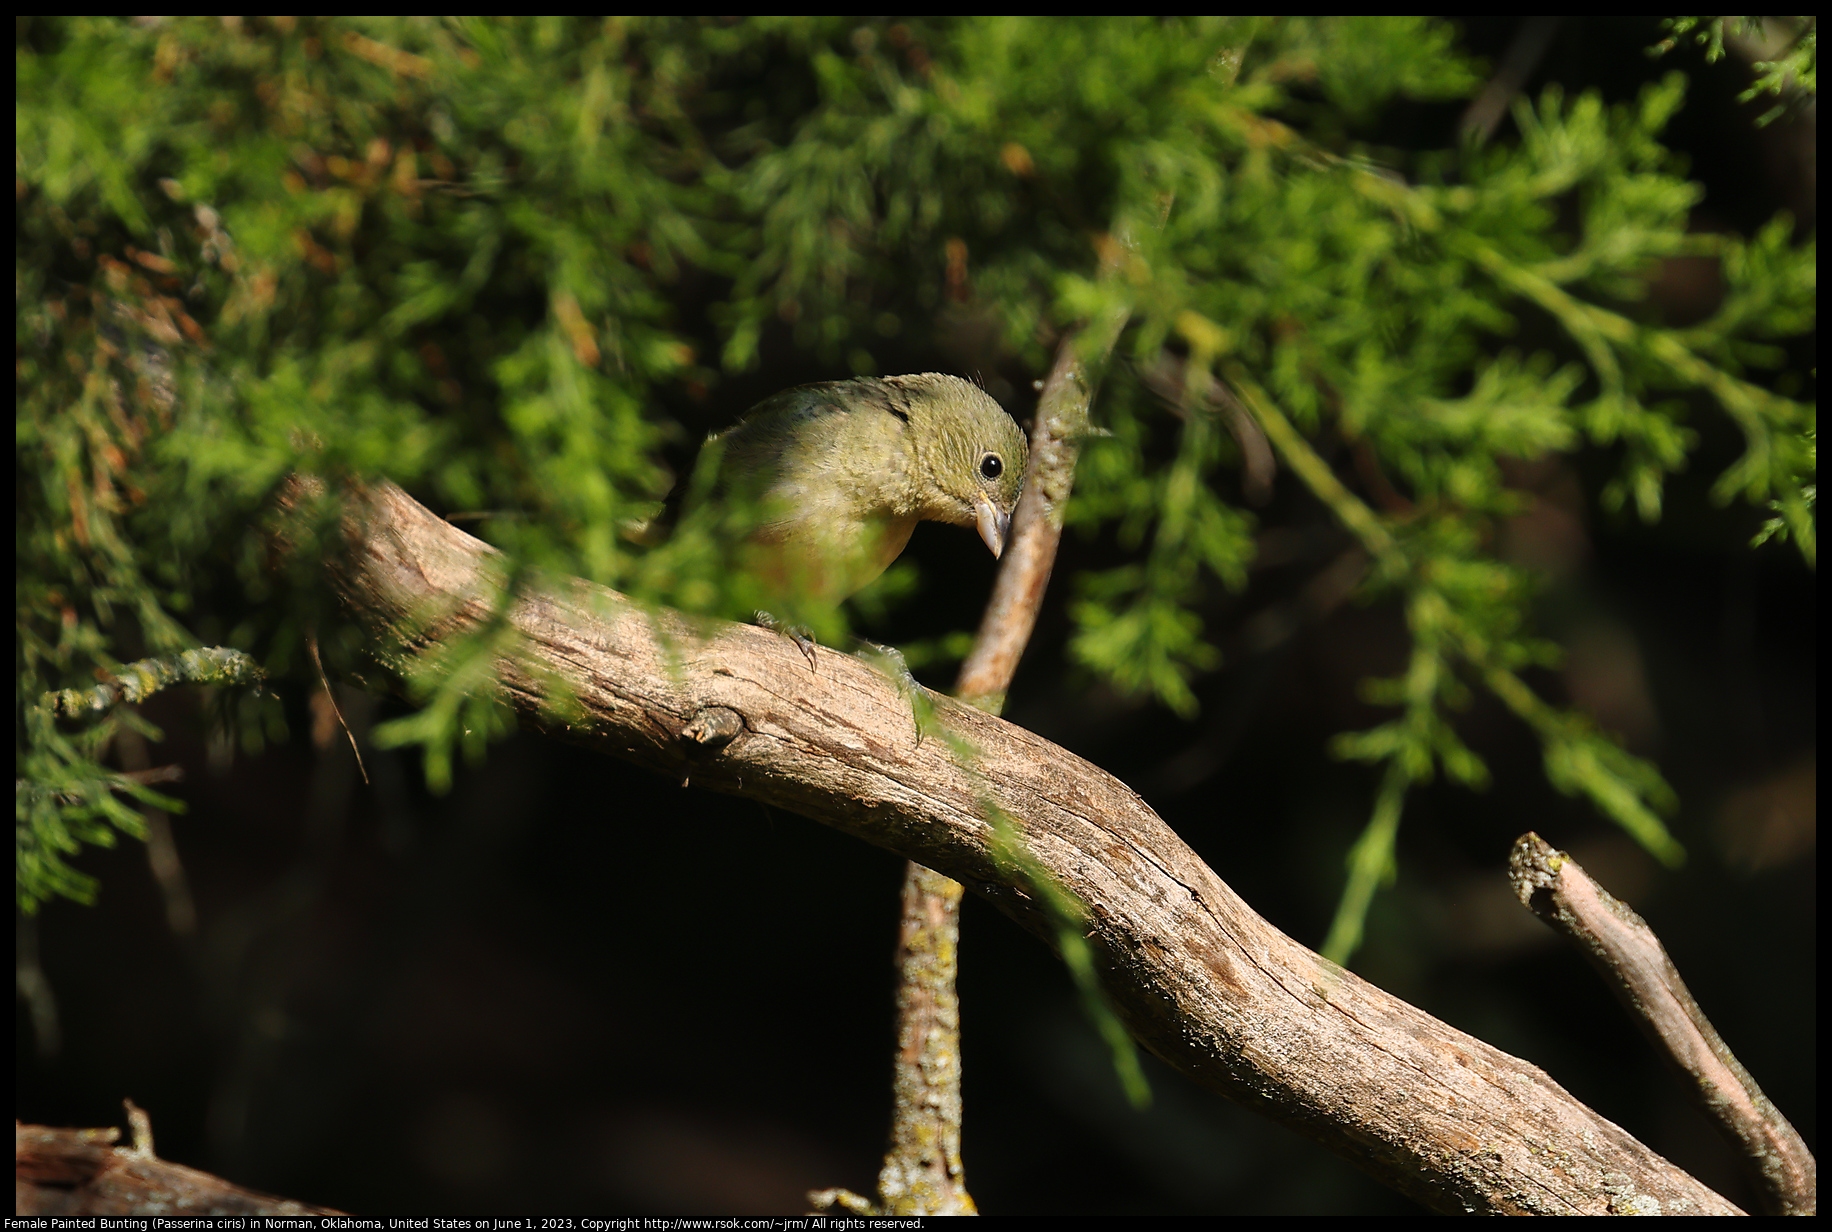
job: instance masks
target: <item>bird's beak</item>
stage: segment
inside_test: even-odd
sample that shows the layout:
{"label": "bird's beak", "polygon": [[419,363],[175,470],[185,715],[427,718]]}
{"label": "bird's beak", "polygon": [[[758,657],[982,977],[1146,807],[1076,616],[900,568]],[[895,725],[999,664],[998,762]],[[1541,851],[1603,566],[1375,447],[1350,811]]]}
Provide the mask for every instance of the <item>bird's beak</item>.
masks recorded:
{"label": "bird's beak", "polygon": [[975,503],[976,527],[980,536],[995,557],[1001,556],[1010,528],[1011,514],[999,511],[985,496],[980,496]]}

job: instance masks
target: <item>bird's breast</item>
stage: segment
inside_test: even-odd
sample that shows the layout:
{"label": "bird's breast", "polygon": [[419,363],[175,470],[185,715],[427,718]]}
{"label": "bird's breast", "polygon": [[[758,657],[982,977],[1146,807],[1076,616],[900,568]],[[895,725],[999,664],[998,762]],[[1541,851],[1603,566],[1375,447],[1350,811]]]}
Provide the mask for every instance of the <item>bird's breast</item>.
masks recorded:
{"label": "bird's breast", "polygon": [[816,517],[772,522],[760,528],[753,537],[747,566],[779,593],[836,604],[876,580],[907,546],[917,518],[822,518]]}

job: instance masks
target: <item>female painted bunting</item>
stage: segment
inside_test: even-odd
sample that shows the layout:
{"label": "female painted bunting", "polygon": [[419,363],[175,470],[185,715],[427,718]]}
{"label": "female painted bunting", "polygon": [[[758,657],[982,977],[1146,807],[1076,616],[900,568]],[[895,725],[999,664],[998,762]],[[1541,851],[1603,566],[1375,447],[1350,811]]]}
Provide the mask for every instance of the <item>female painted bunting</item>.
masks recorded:
{"label": "female painted bunting", "polygon": [[958,377],[929,373],[810,384],[790,389],[759,402],[738,425],[708,439],[718,468],[714,499],[737,512],[747,536],[738,563],[791,609],[833,605],[874,581],[903,550],[917,522],[925,519],[974,528],[996,557],[1002,553],[1026,464],[1027,441],[1015,423],[984,390]]}

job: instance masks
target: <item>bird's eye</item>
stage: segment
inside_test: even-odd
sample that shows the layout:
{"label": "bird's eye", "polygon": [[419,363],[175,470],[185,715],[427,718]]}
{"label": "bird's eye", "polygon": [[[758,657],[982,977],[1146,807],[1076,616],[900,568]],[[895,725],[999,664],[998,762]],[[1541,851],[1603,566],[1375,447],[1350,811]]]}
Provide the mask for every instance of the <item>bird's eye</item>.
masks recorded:
{"label": "bird's eye", "polygon": [[997,455],[989,454],[982,459],[980,466],[980,472],[985,479],[992,480],[998,479],[1003,471],[1003,462]]}

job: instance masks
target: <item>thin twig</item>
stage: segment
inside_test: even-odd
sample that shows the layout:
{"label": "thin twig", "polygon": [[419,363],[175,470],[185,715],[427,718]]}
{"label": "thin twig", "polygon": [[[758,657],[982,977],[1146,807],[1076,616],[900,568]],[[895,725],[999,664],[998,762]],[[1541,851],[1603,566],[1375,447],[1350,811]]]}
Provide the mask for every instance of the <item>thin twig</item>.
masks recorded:
{"label": "thin twig", "polygon": [[[958,882],[912,861],[906,865],[899,930],[896,1052],[892,1122],[878,1195],[885,1213],[973,1213],[976,1209],[964,1183],[961,1143],[959,1000],[956,984],[960,905],[965,891]],[[1023,491],[1014,517],[1012,535],[974,645],[958,676],[954,695],[990,713],[999,714],[1018,661],[1033,629],[1060,540],[1063,510],[1072,487],[1080,440],[1087,435],[1094,384],[1087,368],[1103,364],[1129,314],[1118,309],[1092,325],[1065,336],[1039,400]],[[1114,244],[1104,267],[1109,278],[1117,273],[1122,246]]]}
{"label": "thin twig", "polygon": [[1522,903],[1579,947],[1622,1000],[1643,1030],[1689,1080],[1688,1088],[1710,1119],[1736,1146],[1758,1177],[1766,1206],[1771,1214],[1808,1215],[1816,1212],[1816,1162],[1799,1135],[1729,1050],[1694,1000],[1655,933],[1634,910],[1607,893],[1573,860],[1530,832],[1516,841],[1510,859],[1510,878]]}

